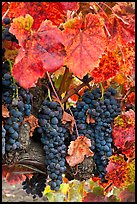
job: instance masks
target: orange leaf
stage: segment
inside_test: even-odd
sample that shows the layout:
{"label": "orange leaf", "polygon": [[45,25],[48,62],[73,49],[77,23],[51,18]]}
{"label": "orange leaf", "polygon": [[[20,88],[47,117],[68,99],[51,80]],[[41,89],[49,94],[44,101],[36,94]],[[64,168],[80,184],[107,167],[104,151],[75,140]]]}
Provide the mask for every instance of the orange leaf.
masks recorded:
{"label": "orange leaf", "polygon": [[62,120],[62,124],[67,124],[65,123],[69,124],[68,129],[69,129],[71,134],[72,134],[74,125],[75,124],[74,117],[69,114],[68,113],[64,111],[63,113]]}
{"label": "orange leaf", "polygon": [[82,79],[87,73],[92,71],[94,67],[98,65],[98,60],[104,52],[106,43],[106,37],[103,28],[103,22],[102,24],[101,19],[98,15],[90,14],[92,13],[88,14],[87,13],[85,20],[80,16],[75,18],[68,21],[64,24],[64,31],[63,31],[65,39],[65,44],[67,55],[65,60],[67,65],[71,72],[72,72],[77,76]]}
{"label": "orange leaf", "polygon": [[117,59],[117,57],[115,53],[114,52],[110,52],[106,50],[105,54],[104,54],[100,60],[99,65],[100,66],[93,68],[95,69],[91,72],[91,76],[95,79],[92,80],[97,83],[104,81],[112,77],[116,76],[116,75],[118,72],[120,68],[119,63]]}
{"label": "orange leaf", "polygon": [[4,105],[2,105],[2,116],[5,117],[10,117],[9,112],[6,106]]}
{"label": "orange leaf", "polygon": [[71,141],[68,151],[69,156],[66,156],[66,159],[69,165],[72,167],[80,163],[84,160],[84,156],[93,156],[93,154],[91,150],[89,148],[91,145],[91,140],[84,136],[78,136],[76,140],[75,141]]}
{"label": "orange leaf", "polygon": [[38,120],[34,115],[30,115],[29,117],[24,118],[23,123],[27,122],[26,121],[30,123],[30,137],[33,136],[34,129],[38,126]]}

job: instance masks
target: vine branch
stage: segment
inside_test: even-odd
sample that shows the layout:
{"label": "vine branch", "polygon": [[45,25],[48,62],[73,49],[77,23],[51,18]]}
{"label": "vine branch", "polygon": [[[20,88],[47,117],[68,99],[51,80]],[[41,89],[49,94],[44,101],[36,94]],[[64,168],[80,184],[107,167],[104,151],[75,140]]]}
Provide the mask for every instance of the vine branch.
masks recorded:
{"label": "vine branch", "polygon": [[67,95],[60,101],[63,103],[65,103],[68,99],[69,97],[75,94],[82,88],[88,84],[93,78],[91,77],[89,78],[88,78],[86,83],[84,83],[84,82],[75,88],[68,91]]}

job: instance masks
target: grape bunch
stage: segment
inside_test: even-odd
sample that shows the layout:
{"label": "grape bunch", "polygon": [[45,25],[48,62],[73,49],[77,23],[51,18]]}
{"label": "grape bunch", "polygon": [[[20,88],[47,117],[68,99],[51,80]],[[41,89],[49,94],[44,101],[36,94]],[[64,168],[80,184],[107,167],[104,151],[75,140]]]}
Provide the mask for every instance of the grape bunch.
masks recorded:
{"label": "grape bunch", "polygon": [[17,87],[16,83],[13,82],[13,79],[10,73],[9,68],[9,63],[6,61],[5,61],[2,66],[2,70],[3,74],[2,79],[2,104],[11,104],[13,96],[15,95]]}
{"label": "grape bunch", "polygon": [[[113,87],[109,87],[104,94],[104,97],[101,101],[101,96],[102,96],[101,92],[99,88],[97,88],[91,91],[91,92],[86,90],[82,97],[82,100],[77,102],[76,107],[77,108],[72,108],[72,111],[77,124],[77,127],[79,135],[84,135],[90,139],[91,139],[91,145],[92,143],[91,149],[94,153],[94,158],[96,165],[96,174],[100,177],[102,182],[105,182],[106,167],[108,163],[108,159],[112,154],[112,123],[114,118],[121,113],[120,105],[116,99],[115,100],[116,91]],[[73,133],[71,140],[75,140],[77,136],[75,129]]]}
{"label": "grape bunch", "polygon": [[2,154],[4,157],[5,153],[5,141],[6,131],[4,127],[3,126],[2,124]]}
{"label": "grape bunch", "polygon": [[30,91],[22,88],[19,88],[18,94],[19,96],[20,101],[19,101],[18,105],[18,109],[23,113],[24,117],[26,116],[30,116],[32,109],[32,101],[33,95],[29,92]]}
{"label": "grape bunch", "polygon": [[46,186],[46,176],[44,174],[38,173],[34,173],[32,177],[33,178],[30,178],[26,177],[26,178],[22,183],[23,190],[25,190],[27,194],[29,194],[33,195],[33,199],[37,197],[36,196],[42,197],[43,196],[43,192]]}
{"label": "grape bunch", "polygon": [[8,107],[10,117],[6,118],[4,122],[4,127],[6,130],[6,151],[9,152],[13,150],[19,149],[20,148],[19,135],[19,125],[23,120],[23,116],[22,112],[20,112],[17,106],[17,104],[10,104]]}
{"label": "grape bunch", "polygon": [[18,43],[18,41],[15,36],[16,35],[11,34],[9,31],[11,21],[10,18],[4,18],[3,21],[3,26],[4,24],[2,31],[2,41],[6,40]]}
{"label": "grape bunch", "polygon": [[42,133],[42,137],[41,140],[44,146],[45,155],[45,163],[47,167],[47,171],[50,179],[49,184],[52,190],[58,190],[62,181],[62,175],[65,171],[66,170],[65,163],[66,149],[65,140],[68,136],[67,129],[63,126],[61,122],[63,111],[59,104],[56,102],[51,102],[47,100],[44,100],[43,105],[42,103],[41,109],[38,115],[38,120],[40,127],[38,131]]}

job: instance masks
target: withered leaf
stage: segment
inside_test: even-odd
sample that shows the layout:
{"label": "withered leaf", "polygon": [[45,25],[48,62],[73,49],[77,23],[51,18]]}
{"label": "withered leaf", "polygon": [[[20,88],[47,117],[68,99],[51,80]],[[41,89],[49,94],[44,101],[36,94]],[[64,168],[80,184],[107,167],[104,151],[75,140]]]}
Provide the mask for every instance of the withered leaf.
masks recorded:
{"label": "withered leaf", "polygon": [[76,140],[75,141],[71,141],[68,151],[69,156],[66,156],[66,159],[69,165],[72,167],[82,162],[83,161],[85,156],[93,156],[93,152],[88,148],[91,146],[91,140],[84,136],[78,136]]}

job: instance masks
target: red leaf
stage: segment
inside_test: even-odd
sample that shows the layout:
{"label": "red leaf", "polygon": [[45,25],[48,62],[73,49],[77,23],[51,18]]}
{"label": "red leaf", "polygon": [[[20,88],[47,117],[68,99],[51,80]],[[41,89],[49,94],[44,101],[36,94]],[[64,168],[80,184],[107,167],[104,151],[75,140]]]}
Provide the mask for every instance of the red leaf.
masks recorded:
{"label": "red leaf", "polygon": [[[20,167],[16,165],[11,166],[5,165],[3,165],[2,168],[2,178],[6,178],[6,182],[10,184],[15,184],[20,183],[26,179],[26,176],[30,177],[32,172],[31,173],[26,173],[29,172],[31,171],[25,167]],[[27,174],[20,173],[23,172],[27,172],[25,173]]]}
{"label": "red leaf", "polygon": [[126,189],[121,192],[120,193],[118,197],[120,198],[120,202],[135,202],[135,192],[131,192],[127,189]]}
{"label": "red leaf", "polygon": [[[51,22],[46,20],[47,21],[42,22],[40,27],[37,32],[32,33],[28,37],[26,32],[23,38],[19,38],[19,42],[23,47],[20,48],[19,53],[16,59],[12,69],[12,73],[15,79],[23,88],[29,88],[34,86],[37,81],[39,77],[43,77],[46,71],[52,72],[56,70],[62,66],[65,53],[63,43],[63,38],[61,30],[60,30],[55,26],[53,26]],[[15,35],[18,31],[18,25],[16,28],[16,21],[14,21],[11,26],[10,31],[14,33]],[[26,21],[24,17],[25,23]]]}
{"label": "red leaf", "polygon": [[59,2],[61,6],[62,6],[64,10],[78,10],[79,6],[78,2]]}
{"label": "red leaf", "polygon": [[111,40],[110,38],[108,46],[112,51],[114,48],[114,44],[116,47],[118,43],[119,44],[123,45],[129,42],[135,41],[135,16],[132,14],[128,14],[128,15],[120,17],[116,15],[111,15],[108,20],[108,17],[106,21],[106,26],[111,36]]}
{"label": "red leaf", "polygon": [[77,10],[78,8],[78,2],[10,2],[10,7],[9,12],[8,12],[11,18],[15,17],[24,16],[27,14],[31,15],[33,17],[34,21],[32,28],[33,29],[37,30],[39,27],[42,21],[48,19],[46,20],[51,20],[53,24],[59,26],[61,22],[62,23],[65,22],[67,12],[68,8],[70,10]]}
{"label": "red leaf", "polygon": [[75,141],[71,141],[68,151],[68,154],[71,156],[66,156],[66,159],[70,166],[74,166],[80,163],[84,160],[84,156],[86,155],[87,156],[93,156],[93,154],[91,150],[88,148],[91,146],[91,142],[90,139],[89,139],[84,136],[78,136],[76,140]]}
{"label": "red leaf", "polygon": [[82,202],[107,202],[107,197],[106,197],[103,195],[95,195],[94,193],[90,192],[91,193],[87,193],[87,194],[82,200]]}
{"label": "red leaf", "polygon": [[45,71],[42,65],[42,63],[41,61],[33,62],[34,61],[29,61],[28,57],[26,55],[24,58],[20,60],[17,64],[14,64],[12,70],[12,74],[17,82],[21,85],[20,86],[26,89],[31,87],[35,87],[35,85],[38,79],[44,77]]}
{"label": "red leaf", "polygon": [[103,24],[99,16],[89,13],[91,14],[86,15],[85,21],[81,16],[80,16],[70,20],[64,24],[64,29],[63,34],[64,32],[66,50],[67,54],[66,59],[66,63],[70,70],[72,72],[77,76],[81,78],[87,74],[87,73],[92,71],[93,69],[98,63],[99,58],[103,53],[105,49],[106,42],[106,38],[105,34],[103,30]]}

